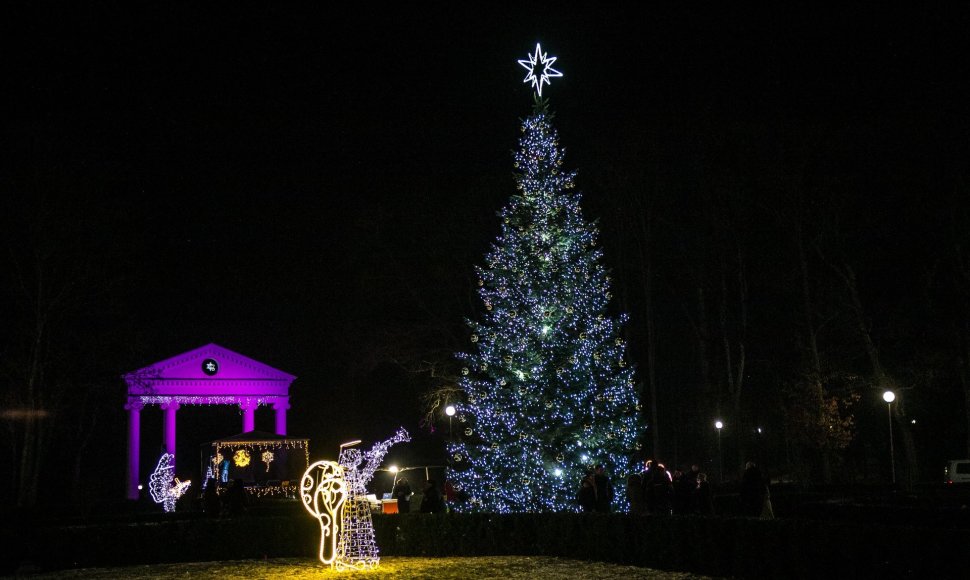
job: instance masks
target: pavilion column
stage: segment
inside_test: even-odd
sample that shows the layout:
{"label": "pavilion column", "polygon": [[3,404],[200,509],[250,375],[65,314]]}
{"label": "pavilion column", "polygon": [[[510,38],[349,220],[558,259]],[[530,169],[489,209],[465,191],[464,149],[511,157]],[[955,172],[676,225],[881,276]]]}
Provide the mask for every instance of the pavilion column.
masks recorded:
{"label": "pavilion column", "polygon": [[285,436],[287,432],[286,421],[286,411],[290,408],[288,396],[278,399],[273,405],[275,412],[275,423],[276,427],[275,431],[277,435]]}
{"label": "pavilion column", "polygon": [[255,431],[255,413],[258,403],[248,400],[240,404],[240,407],[243,413],[243,432]]}
{"label": "pavilion column", "polygon": [[127,499],[138,500],[140,495],[138,490],[139,478],[140,442],[140,412],[144,405],[139,400],[133,399],[129,399],[125,407],[129,414],[128,453],[127,488]]}
{"label": "pavilion column", "polygon": [[176,413],[180,406],[180,404],[174,401],[170,401],[161,405],[161,407],[165,413],[164,426],[164,437],[166,452],[173,455],[176,455]]}

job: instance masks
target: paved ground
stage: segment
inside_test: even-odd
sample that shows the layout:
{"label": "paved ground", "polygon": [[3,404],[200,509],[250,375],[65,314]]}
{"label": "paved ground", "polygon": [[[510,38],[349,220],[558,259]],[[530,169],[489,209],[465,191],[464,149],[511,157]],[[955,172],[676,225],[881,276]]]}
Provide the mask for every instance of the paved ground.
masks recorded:
{"label": "paved ground", "polygon": [[168,564],[119,568],[97,568],[62,571],[28,576],[33,579],[132,579],[136,580],[188,578],[207,578],[260,580],[333,578],[342,580],[359,579],[396,579],[461,580],[470,579],[549,580],[573,579],[620,580],[640,579],[667,580],[702,579],[707,577],[684,573],[670,572],[620,565],[545,557],[508,557],[485,558],[432,558],[390,557],[382,559],[381,566],[375,571],[333,572],[314,560],[284,559]]}

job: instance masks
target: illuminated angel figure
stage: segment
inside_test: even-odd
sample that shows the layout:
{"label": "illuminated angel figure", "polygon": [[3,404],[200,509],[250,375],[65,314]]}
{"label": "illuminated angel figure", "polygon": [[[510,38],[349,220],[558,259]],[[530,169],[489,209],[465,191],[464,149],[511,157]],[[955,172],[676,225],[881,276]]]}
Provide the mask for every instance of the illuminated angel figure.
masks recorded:
{"label": "illuminated angel figure", "polygon": [[305,472],[301,481],[301,497],[305,508],[319,521],[321,528],[321,538],[319,550],[319,558],[322,563],[333,566],[337,550],[337,537],[340,530],[340,515],[347,493],[342,467],[333,461],[318,461],[311,465]]}
{"label": "illuminated angel figure", "polygon": [[374,445],[371,450],[363,453],[357,449],[345,448],[341,450],[338,461],[344,472],[349,497],[343,511],[340,535],[338,541],[336,566],[338,570],[347,569],[373,569],[379,564],[379,554],[375,539],[370,505],[366,497],[366,488],[390,447],[397,443],[411,441],[408,433],[401,427],[392,438]]}
{"label": "illuminated angel figure", "polygon": [[160,458],[156,468],[149,478],[149,491],[154,502],[163,504],[164,512],[173,512],[178,498],[185,493],[191,484],[190,480],[183,482],[174,477],[174,455],[165,452]]}

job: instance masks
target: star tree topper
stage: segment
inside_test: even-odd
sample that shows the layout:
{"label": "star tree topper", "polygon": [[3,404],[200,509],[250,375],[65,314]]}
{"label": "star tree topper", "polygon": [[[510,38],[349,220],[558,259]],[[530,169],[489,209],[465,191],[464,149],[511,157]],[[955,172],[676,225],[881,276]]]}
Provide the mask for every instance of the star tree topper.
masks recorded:
{"label": "star tree topper", "polygon": [[563,77],[562,73],[550,67],[555,63],[558,57],[549,57],[541,51],[541,47],[538,42],[534,54],[529,55],[528,59],[522,60],[518,60],[518,63],[529,71],[523,82],[530,83],[537,90],[538,96],[541,96],[543,84],[551,84],[549,79],[552,77]]}

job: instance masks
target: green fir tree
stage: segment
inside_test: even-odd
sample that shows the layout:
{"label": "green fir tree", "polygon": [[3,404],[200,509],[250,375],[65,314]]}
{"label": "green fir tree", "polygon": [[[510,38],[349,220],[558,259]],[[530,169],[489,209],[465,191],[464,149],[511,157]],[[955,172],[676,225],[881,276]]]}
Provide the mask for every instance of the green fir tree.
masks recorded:
{"label": "green fir tree", "polygon": [[576,493],[582,477],[594,464],[603,463],[616,491],[613,510],[626,506],[624,475],[632,469],[643,426],[633,373],[620,332],[625,317],[611,317],[607,312],[611,280],[602,263],[602,250],[597,246],[595,225],[583,218],[573,172],[562,170],[564,153],[545,107],[538,102],[533,115],[523,121],[520,147],[513,157],[518,191],[500,213],[501,233],[487,255],[485,267],[477,267],[479,291],[485,310],[479,321],[470,321],[472,350],[458,355],[463,362],[460,384],[466,398],[458,406],[459,438],[449,444],[456,486],[466,500],[461,509],[494,512],[577,511]]}

